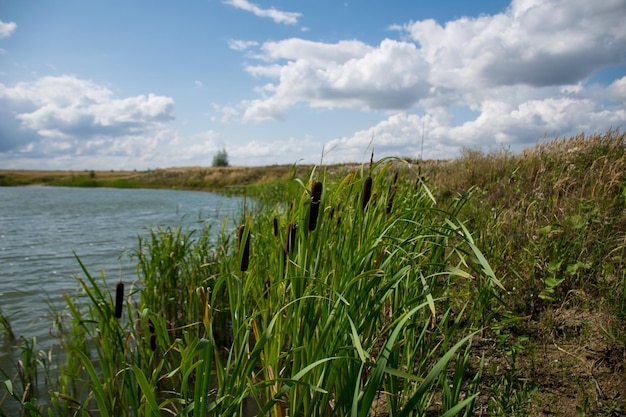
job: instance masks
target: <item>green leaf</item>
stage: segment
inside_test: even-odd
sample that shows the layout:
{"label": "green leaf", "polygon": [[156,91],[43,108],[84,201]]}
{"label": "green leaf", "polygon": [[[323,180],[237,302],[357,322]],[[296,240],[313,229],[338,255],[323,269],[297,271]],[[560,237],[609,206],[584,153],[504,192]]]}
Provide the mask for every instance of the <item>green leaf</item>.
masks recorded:
{"label": "green leaf", "polygon": [[107,400],[107,396],[103,388],[103,385],[100,380],[91,360],[87,357],[85,353],[78,349],[72,349],[72,352],[77,355],[80,359],[91,380],[91,387],[94,393],[100,414],[105,417],[109,417],[109,403]]}
{"label": "green leaf", "polygon": [[548,265],[548,270],[551,272],[556,272],[560,270],[563,260],[552,260]]}
{"label": "green leaf", "polygon": [[563,282],[565,279],[566,278],[562,278],[550,277],[551,278],[547,278],[544,282],[545,286],[549,289],[553,289]]}
{"label": "green leaf", "polygon": [[11,380],[8,380],[4,381],[5,388],[10,395],[13,396],[14,390],[13,392],[13,388],[12,381]]}
{"label": "green leaf", "polygon": [[145,415],[152,415],[159,416],[159,409],[154,392],[155,390],[150,386],[144,373],[137,365],[132,365],[132,369],[136,377],[136,379],[141,389],[142,393],[146,399],[146,404],[149,411]]}
{"label": "green leaf", "polygon": [[455,344],[452,348],[445,353],[433,367],[422,383],[420,385],[415,393],[406,404],[405,407],[399,415],[401,417],[408,417],[409,415],[413,415],[413,410],[425,394],[426,395],[430,390],[432,385],[439,375],[447,366],[449,362],[460,347],[471,339],[477,332],[475,332],[468,335]]}
{"label": "green leaf", "polygon": [[577,273],[579,269],[583,269],[586,270],[590,269],[592,265],[591,263],[587,263],[581,262],[580,261],[573,264],[568,265],[566,269],[568,274],[573,275]]}

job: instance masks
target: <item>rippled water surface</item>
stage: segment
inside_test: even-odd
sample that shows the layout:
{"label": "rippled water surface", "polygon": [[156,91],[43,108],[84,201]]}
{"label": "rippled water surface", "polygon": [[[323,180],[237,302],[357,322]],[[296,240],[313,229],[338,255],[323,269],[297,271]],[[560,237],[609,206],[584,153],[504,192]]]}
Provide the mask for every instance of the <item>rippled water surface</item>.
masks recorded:
{"label": "rippled water surface", "polygon": [[[92,275],[98,277],[103,270],[108,281],[114,284],[121,278],[127,283],[137,280],[136,261],[127,255],[138,248],[138,236],[149,237],[149,229],[161,226],[173,226],[187,228],[201,228],[207,222],[214,225],[216,233],[223,219],[241,209],[241,199],[226,197],[204,192],[161,190],[133,190],[98,188],[31,187],[0,187],[0,307],[10,321],[16,336],[36,337],[40,349],[54,342],[48,332],[52,318],[51,312],[63,306],[62,293],[77,290],[76,275],[81,275],[81,269],[74,255],[78,256]],[[9,360],[7,347],[0,348],[0,367]]]}

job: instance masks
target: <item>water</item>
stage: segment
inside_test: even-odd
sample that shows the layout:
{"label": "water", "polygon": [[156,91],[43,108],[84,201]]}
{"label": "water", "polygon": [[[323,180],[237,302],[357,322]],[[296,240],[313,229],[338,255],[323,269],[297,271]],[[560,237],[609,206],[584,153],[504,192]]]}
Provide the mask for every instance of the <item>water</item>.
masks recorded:
{"label": "water", "polygon": [[[137,249],[139,236],[148,237],[150,228],[161,226],[175,226],[187,229],[202,228],[207,223],[214,225],[214,230],[218,232],[224,218],[241,210],[242,199],[201,192],[162,190],[134,190],[99,188],[31,187],[0,187],[0,307],[9,319],[16,336],[37,337],[38,349],[45,349],[55,341],[49,334],[53,312],[63,307],[62,294],[74,292],[78,287],[76,276],[83,275],[74,253],[79,257],[93,277],[98,277],[103,270],[108,281],[114,284],[121,278],[127,283],[137,281],[136,260],[129,257],[129,253]],[[6,367],[12,360],[4,336],[0,336],[0,368]]]}

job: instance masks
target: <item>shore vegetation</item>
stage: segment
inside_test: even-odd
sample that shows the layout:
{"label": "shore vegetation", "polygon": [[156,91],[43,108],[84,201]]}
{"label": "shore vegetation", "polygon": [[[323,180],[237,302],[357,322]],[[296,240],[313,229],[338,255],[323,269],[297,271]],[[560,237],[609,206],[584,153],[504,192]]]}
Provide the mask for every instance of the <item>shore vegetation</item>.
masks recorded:
{"label": "shore vegetation", "polygon": [[21,335],[0,310],[3,340],[22,353],[14,369],[4,369],[0,410],[13,403],[22,415],[181,416],[541,416],[624,415],[626,404],[626,135],[618,131],[543,141],[519,153],[465,149],[460,157],[449,162],[386,158],[358,165],[178,168],[133,172],[50,172],[0,171],[0,185],[32,185],[138,187],[208,190],[249,196],[251,203],[235,216],[223,220],[220,230],[187,231],[183,228],[156,228],[134,250],[138,274],[135,280],[122,282],[95,275],[79,258],[81,295],[65,295],[66,307],[50,325],[59,342],[47,351],[38,349],[33,335]]}

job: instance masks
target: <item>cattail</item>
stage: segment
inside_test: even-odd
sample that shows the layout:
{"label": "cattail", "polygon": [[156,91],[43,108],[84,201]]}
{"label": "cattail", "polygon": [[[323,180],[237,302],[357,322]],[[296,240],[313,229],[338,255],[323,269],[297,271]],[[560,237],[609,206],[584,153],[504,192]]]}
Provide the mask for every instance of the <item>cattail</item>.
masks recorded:
{"label": "cattail", "polygon": [[157,345],[157,339],[156,334],[152,334],[150,338],[150,347],[153,352],[156,351]]}
{"label": "cattail", "polygon": [[309,231],[314,231],[316,227],[319,213],[319,209],[322,191],[323,186],[321,182],[314,182],[312,186],[311,195],[311,202],[309,216]]}
{"label": "cattail", "polygon": [[391,188],[389,196],[387,201],[386,210],[386,214],[390,214],[392,210],[393,202],[394,197],[396,192],[396,186],[394,185],[395,186],[391,186]]}
{"label": "cattail", "polygon": [[364,185],[363,183],[362,198],[362,209],[365,210],[371,197],[372,185],[372,180],[371,176],[368,176],[365,180]]}
{"label": "cattail", "polygon": [[122,281],[121,280],[117,283],[116,290],[115,315],[116,318],[121,318],[122,314],[123,303],[124,293],[124,285]]}
{"label": "cattail", "polygon": [[275,216],[273,219],[273,232],[275,237],[278,236],[278,220]]}
{"label": "cattail", "polygon": [[285,254],[287,254],[291,253],[295,244],[297,225],[293,223],[289,223],[287,227],[285,246],[284,250]]}
{"label": "cattail", "polygon": [[397,171],[394,176],[393,182],[391,187],[390,189],[390,193],[387,202],[386,209],[386,213],[389,214],[391,213],[393,204],[393,200],[396,192],[396,184],[398,176],[398,175]]}
{"label": "cattail", "polygon": [[[238,241],[240,253],[241,260],[240,269],[242,271],[247,271],[249,264],[249,233],[244,236],[245,229],[245,225],[240,225],[238,229]],[[243,248],[241,247],[243,242]]]}

